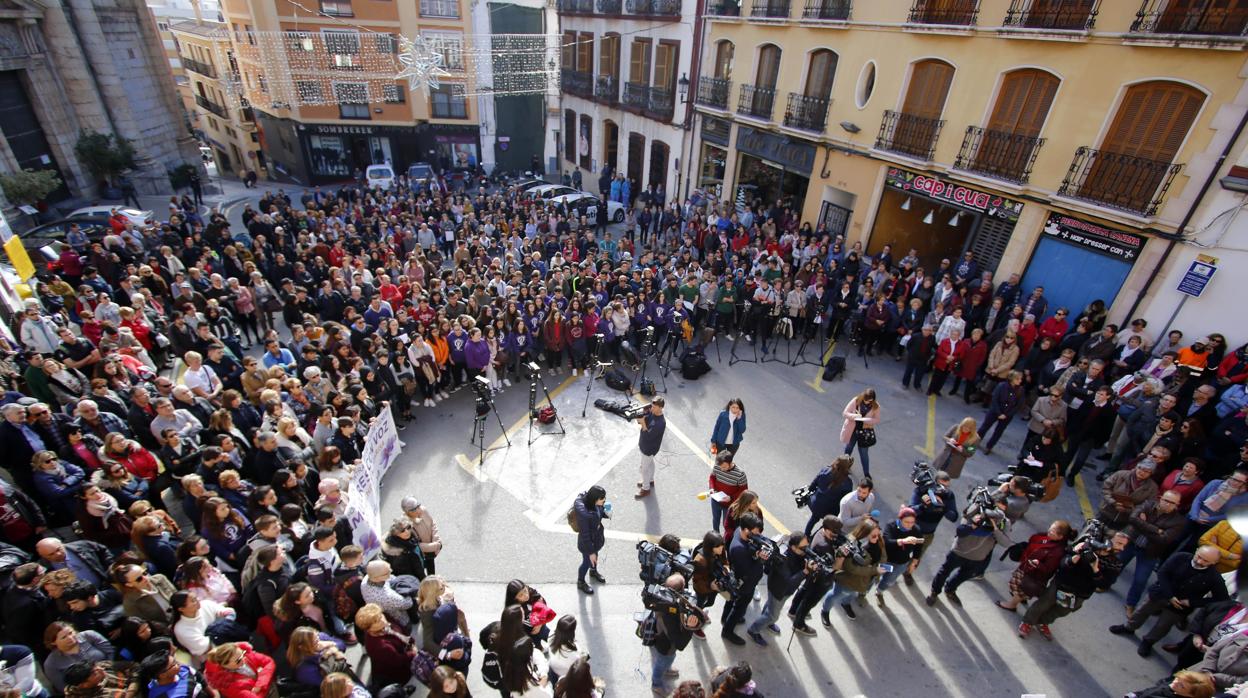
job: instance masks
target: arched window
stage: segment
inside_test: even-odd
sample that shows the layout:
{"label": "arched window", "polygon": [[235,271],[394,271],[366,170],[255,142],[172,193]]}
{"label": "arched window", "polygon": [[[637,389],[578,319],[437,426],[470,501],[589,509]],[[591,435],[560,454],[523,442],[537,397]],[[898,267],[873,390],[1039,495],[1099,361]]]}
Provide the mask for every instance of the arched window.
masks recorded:
{"label": "arched window", "polygon": [[1042,142],[1040,135],[1060,83],[1057,77],[1046,71],[1028,68],[1013,71],[1005,75],[987,126],[979,132],[976,140],[973,127],[970,142],[975,148],[974,156],[967,169],[1014,182],[1028,181],[1032,162]]}
{"label": "arched window", "polygon": [[832,50],[821,49],[810,53],[809,65],[803,95],[819,99],[829,99],[838,63],[838,56]]}
{"label": "arched window", "polygon": [[731,79],[735,49],[735,45],[730,40],[721,40],[716,43],[714,67],[713,77],[721,79]]}
{"label": "arched window", "polygon": [[755,86],[761,88],[774,89],[777,83],[782,51],[778,46],[767,44],[760,48],[756,67]]}

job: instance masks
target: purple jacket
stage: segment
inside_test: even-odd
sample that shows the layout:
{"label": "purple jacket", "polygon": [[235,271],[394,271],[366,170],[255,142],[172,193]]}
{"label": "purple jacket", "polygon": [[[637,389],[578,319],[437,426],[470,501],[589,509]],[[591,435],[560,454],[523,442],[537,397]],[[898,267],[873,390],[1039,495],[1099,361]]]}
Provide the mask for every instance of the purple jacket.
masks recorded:
{"label": "purple jacket", "polygon": [[447,337],[451,362],[455,364],[465,364],[465,348],[468,343],[468,334],[451,332]]}
{"label": "purple jacket", "polygon": [[483,339],[473,341],[468,341],[463,353],[466,359],[467,365],[470,369],[479,371],[484,370],[489,363],[490,359],[490,352],[488,343]]}
{"label": "purple jacket", "polygon": [[533,353],[534,349],[532,336],[528,332],[522,333],[517,333],[513,332],[506,335],[504,339],[504,349],[509,353],[517,356],[523,353]]}

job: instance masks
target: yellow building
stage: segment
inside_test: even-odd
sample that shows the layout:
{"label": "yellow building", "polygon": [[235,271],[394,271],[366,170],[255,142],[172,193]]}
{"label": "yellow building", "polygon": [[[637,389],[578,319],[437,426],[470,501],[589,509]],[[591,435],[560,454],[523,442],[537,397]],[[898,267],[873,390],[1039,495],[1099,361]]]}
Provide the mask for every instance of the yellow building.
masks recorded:
{"label": "yellow building", "polygon": [[753,199],[790,202],[809,220],[873,255],[891,243],[894,261],[914,249],[930,274],[944,258],[956,265],[966,251],[999,281],[1016,272],[1026,289],[1044,285],[1050,311],[1061,305],[1079,310],[1096,298],[1112,306],[1112,322],[1134,311],[1173,235],[1193,209],[1231,142],[1248,102],[1244,78],[1248,3],[1178,0],[806,0],[709,1],[695,95],[698,114],[689,146],[687,182],[738,204]]}
{"label": "yellow building", "polygon": [[[225,0],[221,6],[233,45],[237,87],[255,109],[261,145],[274,177],[308,183],[339,182],[363,171],[368,165],[388,163],[404,174],[411,163],[430,162],[447,168],[480,161],[480,135],[476,101],[468,98],[465,50],[469,3],[464,0],[419,0],[415,2],[390,2],[374,0],[323,0],[304,3],[285,0]],[[409,91],[408,82],[392,78],[400,37],[424,37],[442,56],[446,73],[438,87]],[[388,76],[378,66],[389,66]]]}
{"label": "yellow building", "polygon": [[211,149],[220,174],[230,174],[241,178],[249,171],[255,171],[260,178],[266,175],[266,166],[252,109],[229,98],[229,61],[233,53],[228,34],[221,23],[188,21],[171,24],[170,30],[178,42],[180,63],[187,77],[195,116],[195,127],[202,139]]}

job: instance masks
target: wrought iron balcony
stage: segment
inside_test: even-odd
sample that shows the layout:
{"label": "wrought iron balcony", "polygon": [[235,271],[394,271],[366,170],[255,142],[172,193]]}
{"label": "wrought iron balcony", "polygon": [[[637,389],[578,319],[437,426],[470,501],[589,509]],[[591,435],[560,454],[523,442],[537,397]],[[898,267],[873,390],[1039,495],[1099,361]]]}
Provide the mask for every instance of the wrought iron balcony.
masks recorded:
{"label": "wrought iron balcony", "polygon": [[627,14],[645,16],[679,16],[681,9],[681,0],[625,0],[625,9]]}
{"label": "wrought iron balcony", "polygon": [[1100,0],[1088,0],[1063,4],[1039,3],[1035,0],[1012,0],[1011,5],[1003,22],[1003,26],[1042,29],[1073,30],[1087,30],[1092,28],[1099,10]]}
{"label": "wrought iron balcony", "polygon": [[915,0],[908,17],[909,23],[972,26],[977,23],[978,5],[978,0]]}
{"label": "wrought iron balcony", "polygon": [[825,131],[830,99],[813,97],[798,93],[790,92],[784,118],[784,126],[820,133]]}
{"label": "wrought iron balcony", "polygon": [[623,1],[621,0],[597,0],[597,7],[599,14],[618,15],[622,13]]}
{"label": "wrought iron balcony", "polygon": [[751,7],[751,17],[755,18],[774,19],[788,19],[790,12],[790,4],[789,0],[753,0]]}
{"label": "wrought iron balcony", "polygon": [[600,74],[596,76],[594,88],[594,98],[601,102],[609,104],[616,104],[619,100],[619,77],[614,75]]}
{"label": "wrought iron balcony", "polygon": [[1189,34],[1194,35],[1241,36],[1248,32],[1248,8],[1239,3],[1208,0],[1201,2],[1181,2],[1177,0],[1144,0],[1130,29],[1132,33]]}
{"label": "wrought iron balcony", "polygon": [[753,85],[743,84],[740,93],[737,112],[766,120],[771,120],[776,90],[772,87],[757,87]]}
{"label": "wrought iron balcony", "polygon": [[852,0],[807,0],[805,6],[803,14],[803,19],[822,20],[839,20],[846,21],[850,19],[852,7]]}
{"label": "wrought iron balcony", "polygon": [[557,7],[558,11],[562,13],[587,14],[592,14],[594,11],[594,0],[558,0]]}
{"label": "wrought iron balcony", "polygon": [[1058,190],[1059,195],[1093,202],[1117,209],[1146,216],[1153,216],[1182,165],[1111,152],[1097,150],[1089,147],[1079,147],[1066,177]]}
{"label": "wrought iron balcony", "polygon": [[589,98],[593,98],[593,76],[589,73],[565,68],[561,70],[561,91],[568,93]]}
{"label": "wrought iron balcony", "polygon": [[741,0],[718,0],[707,4],[706,9],[706,14],[710,16],[729,17],[740,17],[741,13]]}
{"label": "wrought iron balcony", "polygon": [[648,108],[649,102],[649,92],[650,88],[648,84],[635,82],[624,82],[624,88],[622,102],[625,106],[631,107],[637,110],[644,110]]}
{"label": "wrought iron balcony", "polygon": [[903,154],[926,161],[932,160],[939,134],[944,124],[944,120],[922,117],[886,109],[875,145],[877,149]]}
{"label": "wrought iron balcony", "polygon": [[1028,182],[1037,154],[1045,139],[1037,137],[971,126],[967,130],[958,156],[954,164],[955,168],[977,173],[1003,180],[1022,184]]}
{"label": "wrought iron balcony", "polygon": [[229,118],[228,113],[225,107],[210,100],[200,95],[195,95],[195,100],[196,104],[208,111],[222,118]]}
{"label": "wrought iron balcony", "polygon": [[668,88],[652,86],[649,91],[647,107],[647,111],[653,115],[666,118],[671,116],[674,112],[674,108],[675,100],[673,91]]}
{"label": "wrought iron balcony", "polygon": [[180,56],[181,63],[186,68],[196,73],[213,79],[217,78],[217,73],[211,63],[208,63],[184,56]]}
{"label": "wrought iron balcony", "polygon": [[728,106],[729,95],[731,90],[731,80],[724,78],[704,77],[699,78],[696,98],[696,102],[703,105],[726,110]]}

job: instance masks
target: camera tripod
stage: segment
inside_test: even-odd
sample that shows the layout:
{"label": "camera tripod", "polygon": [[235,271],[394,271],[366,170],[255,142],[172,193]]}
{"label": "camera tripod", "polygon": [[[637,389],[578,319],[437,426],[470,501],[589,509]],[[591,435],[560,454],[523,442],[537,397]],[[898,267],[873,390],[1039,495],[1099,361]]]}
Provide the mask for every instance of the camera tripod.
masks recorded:
{"label": "camera tripod", "polygon": [[757,343],[752,342],[750,343],[753,353],[753,358],[744,358],[737,355],[737,347],[742,337],[748,334],[756,333],[763,317],[761,314],[748,319],[739,330],[733,341],[730,351],[729,367],[742,362],[753,363],[759,363]]}
{"label": "camera tripod", "polygon": [[611,367],[612,362],[601,362],[601,357],[602,349],[605,343],[605,338],[603,334],[599,333],[593,336],[594,344],[594,348],[591,354],[588,370],[589,379],[586,384],[586,389],[582,412],[583,419],[587,414],[587,408],[590,395],[594,382],[603,377],[607,368]]}
{"label": "camera tripod", "polygon": [[483,462],[485,450],[485,425],[491,411],[496,418],[502,435],[509,449],[511,445],[507,432],[500,415],[492,399],[478,395],[476,399],[474,421],[472,429],[470,443],[477,445],[479,453],[477,462],[479,467]]}
{"label": "camera tripod", "polygon": [[805,365],[813,365],[822,366],[825,354],[836,345],[835,337],[829,336],[826,342],[821,338],[816,342],[820,348],[818,355],[819,361],[813,361],[805,356],[806,346],[821,333],[822,324],[815,324],[804,329],[802,340],[795,355],[790,362],[790,366]]}
{"label": "camera tripod", "polygon": [[[792,351],[791,338],[782,336],[779,329],[786,316],[781,313],[776,313],[773,317],[772,327],[769,338],[763,342],[763,357],[760,363],[779,362],[787,364],[791,362],[792,358]],[[778,355],[778,349],[781,339],[786,339],[787,358],[781,359]],[[767,347],[770,342],[770,348]]]}
{"label": "camera tripod", "polygon": [[536,370],[529,370],[532,374],[529,389],[528,414],[528,445],[532,445],[536,438],[533,433],[534,422],[537,421],[537,389],[540,384],[544,397],[545,403],[555,410],[555,418],[558,428],[558,432],[552,431],[539,431],[536,436],[547,435],[565,435],[566,431],[557,410],[554,406],[552,397],[541,375],[540,365]]}
{"label": "camera tripod", "polygon": [[[648,364],[651,358],[655,358],[657,356],[656,351],[652,349],[648,355],[643,356],[637,387],[639,392],[646,379]],[[666,381],[666,373],[660,360],[656,358],[657,372],[660,377],[662,384],[662,389],[658,390],[656,385],[656,392],[668,393],[668,389]]]}

